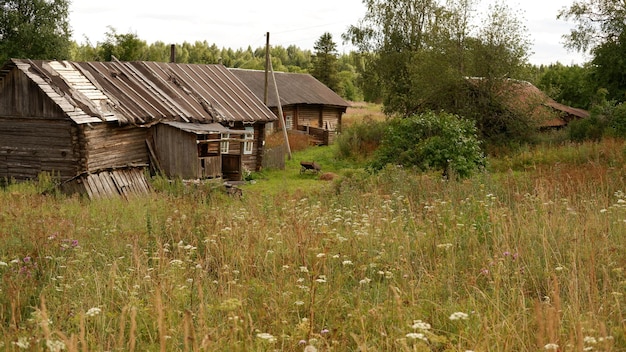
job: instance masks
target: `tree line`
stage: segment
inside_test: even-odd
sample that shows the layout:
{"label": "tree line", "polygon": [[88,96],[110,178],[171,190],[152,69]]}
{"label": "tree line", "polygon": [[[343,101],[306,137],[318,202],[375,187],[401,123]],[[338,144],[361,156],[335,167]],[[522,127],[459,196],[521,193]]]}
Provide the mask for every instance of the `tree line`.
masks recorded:
{"label": "tree line", "polygon": [[[564,35],[569,48],[589,53],[593,59],[585,65],[565,65],[533,66],[528,61],[531,44],[521,15],[501,0],[492,5],[486,13],[478,15],[476,9],[479,0],[363,0],[367,11],[359,22],[351,26],[341,38],[334,38],[328,33],[322,33],[312,50],[303,50],[295,46],[271,46],[270,53],[274,69],[278,71],[310,73],[346,99],[380,102],[389,116],[406,116],[427,111],[445,111],[475,121],[483,139],[493,142],[524,139],[532,121],[506,107],[506,86],[510,80],[529,80],[560,103],[592,110],[595,106],[617,105],[626,100],[626,33],[626,5],[622,2],[599,0],[579,0],[555,15],[578,24],[571,32]],[[149,43],[133,33],[119,33],[110,26],[102,42],[92,44],[87,40],[80,44],[71,40],[71,28],[68,22],[69,0],[0,0],[0,58],[2,62],[11,57],[37,59],[66,59],[78,61],[107,61],[116,58],[123,61],[170,61],[170,43],[159,42]],[[262,70],[265,65],[265,48],[220,48],[206,41],[176,43],[177,63],[220,64],[230,67]],[[335,43],[338,39],[353,44],[356,49],[349,53],[339,54]]]}

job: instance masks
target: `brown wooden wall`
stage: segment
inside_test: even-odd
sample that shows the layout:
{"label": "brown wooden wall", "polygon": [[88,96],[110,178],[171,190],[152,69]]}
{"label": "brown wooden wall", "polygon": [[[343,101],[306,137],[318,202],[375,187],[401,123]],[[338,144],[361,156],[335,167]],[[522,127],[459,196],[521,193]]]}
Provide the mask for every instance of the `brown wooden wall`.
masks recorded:
{"label": "brown wooden wall", "polygon": [[34,179],[41,172],[51,172],[65,180],[74,176],[81,170],[80,155],[77,144],[79,138],[76,126],[72,124],[70,120],[62,120],[35,118],[0,117],[0,178],[13,178],[17,180]]}
{"label": "brown wooden wall", "polygon": [[0,100],[0,116],[7,117],[26,117],[34,119],[46,118],[67,119],[61,108],[46,95],[42,91],[40,87],[26,76],[21,70],[14,69],[1,81],[0,88],[0,96],[3,96]]}
{"label": "brown wooden wall", "polygon": [[[306,126],[324,128],[328,125],[333,127],[335,130],[340,131],[341,125],[341,118],[346,109],[329,106],[319,105],[303,105],[291,105],[283,107],[283,113],[285,116],[289,115],[293,116],[293,130],[297,129],[297,126]],[[274,126],[276,131],[280,128],[279,122],[275,122]],[[272,108],[272,111],[277,115],[277,108]]]}
{"label": "brown wooden wall", "polygon": [[133,164],[148,164],[149,161],[146,143],[147,133],[147,129],[134,126],[120,126],[116,123],[103,123],[90,126],[85,125],[81,125],[84,141],[81,141],[81,150],[85,150],[85,158],[87,161],[87,171],[98,171],[104,169],[121,167]]}
{"label": "brown wooden wall", "polygon": [[198,167],[198,155],[197,138],[195,134],[183,131],[168,125],[159,124],[151,129],[156,155],[165,174],[169,177],[179,177],[185,179],[196,179],[200,177]]}

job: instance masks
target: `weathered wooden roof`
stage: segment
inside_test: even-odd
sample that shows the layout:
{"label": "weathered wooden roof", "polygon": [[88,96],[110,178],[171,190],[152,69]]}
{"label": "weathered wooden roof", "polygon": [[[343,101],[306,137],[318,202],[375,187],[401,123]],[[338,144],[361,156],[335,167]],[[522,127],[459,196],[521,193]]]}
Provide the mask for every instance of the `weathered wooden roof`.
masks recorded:
{"label": "weathered wooden roof", "polygon": [[[308,104],[317,105],[323,105],[347,108],[350,104],[325,85],[309,74],[295,73],[275,72],[275,76],[282,105]],[[260,100],[264,100],[265,88],[265,72],[257,70],[233,69],[229,70],[249,87]],[[269,81],[268,106],[273,107],[278,106],[272,79],[270,74]]]}
{"label": "weathered wooden roof", "polygon": [[246,132],[245,130],[233,130],[226,127],[218,123],[201,124],[199,123],[187,123],[175,121],[169,121],[162,123],[187,132],[196,134],[219,133],[225,133],[242,134]]}
{"label": "weathered wooden roof", "polygon": [[[589,117],[589,112],[585,110],[571,107],[559,103],[555,101],[530,82],[510,79],[507,79],[499,88],[505,104],[511,109],[519,113],[530,116],[537,124],[541,128],[565,127],[571,120]],[[481,82],[486,82],[485,78],[477,77],[466,77],[467,81],[476,86]]]}
{"label": "weathered wooden roof", "polygon": [[196,123],[225,123],[237,121],[247,123],[275,121],[276,117],[247,87],[222,65],[200,65],[150,62],[70,62],[22,60],[12,59],[0,71],[0,81],[11,70],[17,68],[22,71],[32,80],[77,123],[90,123],[106,121],[116,121],[122,124],[131,124],[148,126],[163,121],[178,121]]}

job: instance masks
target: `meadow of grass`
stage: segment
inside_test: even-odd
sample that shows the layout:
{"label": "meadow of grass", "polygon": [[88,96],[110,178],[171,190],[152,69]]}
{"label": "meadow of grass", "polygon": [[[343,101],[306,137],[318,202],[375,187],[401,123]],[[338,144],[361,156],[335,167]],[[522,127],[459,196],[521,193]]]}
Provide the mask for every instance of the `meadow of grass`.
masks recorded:
{"label": "meadow of grass", "polygon": [[[444,181],[437,176],[389,166],[374,176],[334,158],[333,147],[317,147],[296,152],[284,171],[266,171],[255,176],[255,184],[244,186],[244,197],[233,198],[208,186],[156,183],[154,194],[129,200],[113,199],[93,200],[39,192],[41,184],[15,184],[0,191],[0,349],[12,351],[303,351],[308,344],[322,351],[626,351],[626,243],[626,193],[625,144],[617,140],[594,144],[526,149],[515,155],[491,160],[487,171],[464,181]],[[298,161],[316,159],[325,171],[337,174],[333,181],[321,181],[316,174],[300,174]]]}

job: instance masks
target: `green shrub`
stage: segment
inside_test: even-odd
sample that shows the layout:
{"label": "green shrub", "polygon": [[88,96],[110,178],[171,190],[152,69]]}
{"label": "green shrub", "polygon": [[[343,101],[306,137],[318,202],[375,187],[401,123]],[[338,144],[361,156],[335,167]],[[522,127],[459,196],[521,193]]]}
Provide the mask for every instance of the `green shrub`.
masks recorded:
{"label": "green shrub", "polygon": [[474,171],[485,166],[485,159],[480,144],[474,122],[451,114],[445,113],[426,112],[412,117],[390,121],[380,147],[374,155],[374,160],[369,166],[374,170],[380,170],[388,164],[396,164],[408,167],[416,167],[422,171],[433,170],[441,170],[445,178],[452,174],[462,178],[470,176]]}
{"label": "green shrub", "polygon": [[601,119],[594,115],[593,115],[588,118],[574,121],[570,122],[567,128],[568,133],[570,140],[574,142],[593,141],[597,141],[601,140],[605,126],[605,124]]}
{"label": "green shrub", "polygon": [[362,122],[354,124],[343,131],[336,141],[338,157],[348,159],[367,159],[377,149],[384,134],[387,123],[380,121],[375,121],[371,119],[367,119]]}
{"label": "green shrub", "polygon": [[607,131],[611,136],[621,138],[626,138],[626,105],[620,104],[615,106],[608,118],[607,125]]}

